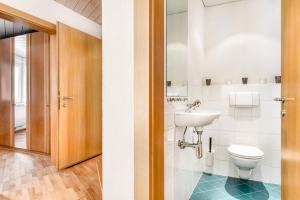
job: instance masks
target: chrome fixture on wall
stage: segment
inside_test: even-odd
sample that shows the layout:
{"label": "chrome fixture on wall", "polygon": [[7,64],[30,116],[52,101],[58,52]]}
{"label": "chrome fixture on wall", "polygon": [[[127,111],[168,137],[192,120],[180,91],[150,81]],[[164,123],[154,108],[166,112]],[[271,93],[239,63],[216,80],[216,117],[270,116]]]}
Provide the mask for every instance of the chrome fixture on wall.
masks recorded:
{"label": "chrome fixture on wall", "polygon": [[183,102],[188,101],[188,98],[186,97],[167,97],[167,102]]}
{"label": "chrome fixture on wall", "polygon": [[187,107],[186,112],[191,112],[191,111],[196,109],[201,105],[201,101],[198,99],[196,100],[192,103],[187,104]]}
{"label": "chrome fixture on wall", "polygon": [[183,139],[178,141],[178,146],[182,149],[186,148],[187,147],[195,148],[197,158],[200,159],[203,157],[202,145],[202,141],[201,139],[203,131],[204,130],[199,130],[195,127],[194,126],[194,130],[193,132],[197,134],[198,138],[196,143],[190,143],[185,141],[185,136],[187,129],[187,127],[185,127],[185,130],[183,135]]}

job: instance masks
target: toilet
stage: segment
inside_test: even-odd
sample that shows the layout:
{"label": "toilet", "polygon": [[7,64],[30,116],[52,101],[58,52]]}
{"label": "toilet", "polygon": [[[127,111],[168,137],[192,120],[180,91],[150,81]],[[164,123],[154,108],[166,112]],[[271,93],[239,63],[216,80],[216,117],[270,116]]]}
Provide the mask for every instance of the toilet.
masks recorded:
{"label": "toilet", "polygon": [[239,145],[232,145],[228,147],[228,152],[230,156],[232,161],[237,168],[237,170],[238,174],[241,179],[249,179],[251,176],[253,169],[255,169],[260,161],[263,159],[264,155],[263,151],[262,151],[258,148],[253,146]]}

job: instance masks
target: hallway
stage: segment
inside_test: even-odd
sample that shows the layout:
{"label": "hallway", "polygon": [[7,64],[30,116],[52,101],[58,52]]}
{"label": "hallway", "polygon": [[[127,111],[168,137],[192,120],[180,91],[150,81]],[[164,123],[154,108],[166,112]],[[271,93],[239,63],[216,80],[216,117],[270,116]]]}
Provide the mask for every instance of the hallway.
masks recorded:
{"label": "hallway", "polygon": [[28,148],[26,146],[26,130],[22,130],[22,131],[15,132],[15,147],[18,148],[24,149]]}
{"label": "hallway", "polygon": [[92,159],[58,172],[55,167],[51,164],[49,156],[42,155],[38,154],[17,152],[4,149],[0,149],[0,199],[16,199],[29,200],[40,199],[59,200],[64,199],[68,200],[83,199],[101,199],[101,193],[99,185],[100,184],[98,174],[97,163],[101,164],[101,156]]}

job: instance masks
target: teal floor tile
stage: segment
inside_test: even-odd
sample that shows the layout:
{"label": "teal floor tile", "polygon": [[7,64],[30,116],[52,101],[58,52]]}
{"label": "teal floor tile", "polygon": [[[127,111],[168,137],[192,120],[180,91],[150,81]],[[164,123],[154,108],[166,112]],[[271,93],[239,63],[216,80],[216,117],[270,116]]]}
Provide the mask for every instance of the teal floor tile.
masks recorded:
{"label": "teal floor tile", "polygon": [[230,196],[231,196],[236,198],[245,194],[236,188],[232,188],[228,190],[227,188],[226,191]]}
{"label": "teal floor tile", "polygon": [[253,193],[247,194],[247,196],[248,196],[253,200],[269,200],[269,195],[267,193],[261,192],[255,192]]}
{"label": "teal floor tile", "polygon": [[264,183],[256,181],[248,180],[242,180],[237,178],[214,175],[203,174],[201,178],[195,188],[192,195],[191,194],[190,200],[281,200],[281,194],[280,189],[281,191],[280,185]]}
{"label": "teal floor tile", "polygon": [[237,189],[241,191],[241,193],[245,194],[252,193],[257,191],[255,188],[251,187],[247,184],[243,184],[235,186]]}
{"label": "teal floor tile", "polygon": [[244,195],[242,195],[235,198],[235,200],[238,200],[236,199],[241,200],[253,200],[250,196]]}
{"label": "teal floor tile", "polygon": [[190,196],[190,200],[208,200],[208,197],[203,193],[193,193],[191,197]]}
{"label": "teal floor tile", "polygon": [[280,190],[276,189],[271,189],[273,190],[268,190],[269,195],[270,197],[280,199],[281,198],[281,194]]}

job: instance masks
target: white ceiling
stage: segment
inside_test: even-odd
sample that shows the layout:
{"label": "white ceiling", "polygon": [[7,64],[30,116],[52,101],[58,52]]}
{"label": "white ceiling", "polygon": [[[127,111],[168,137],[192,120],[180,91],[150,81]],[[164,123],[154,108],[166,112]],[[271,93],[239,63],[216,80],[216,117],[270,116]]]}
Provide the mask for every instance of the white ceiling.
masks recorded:
{"label": "white ceiling", "polygon": [[184,12],[188,10],[188,0],[167,0],[167,14],[171,14],[175,13]]}
{"label": "white ceiling", "polygon": [[204,5],[205,5],[205,7],[215,6],[218,5],[229,3],[238,1],[242,1],[240,0],[202,0]]}
{"label": "white ceiling", "polygon": [[[167,14],[172,14],[177,13],[184,12],[188,10],[188,0],[166,0],[167,2]],[[205,7],[208,7],[220,5],[234,2],[238,1],[242,1],[240,0],[200,0],[198,1],[202,1]]]}
{"label": "white ceiling", "polygon": [[102,16],[101,11],[102,0],[54,0],[57,2],[65,6],[82,15],[86,17],[99,24],[101,24],[102,20]]}

